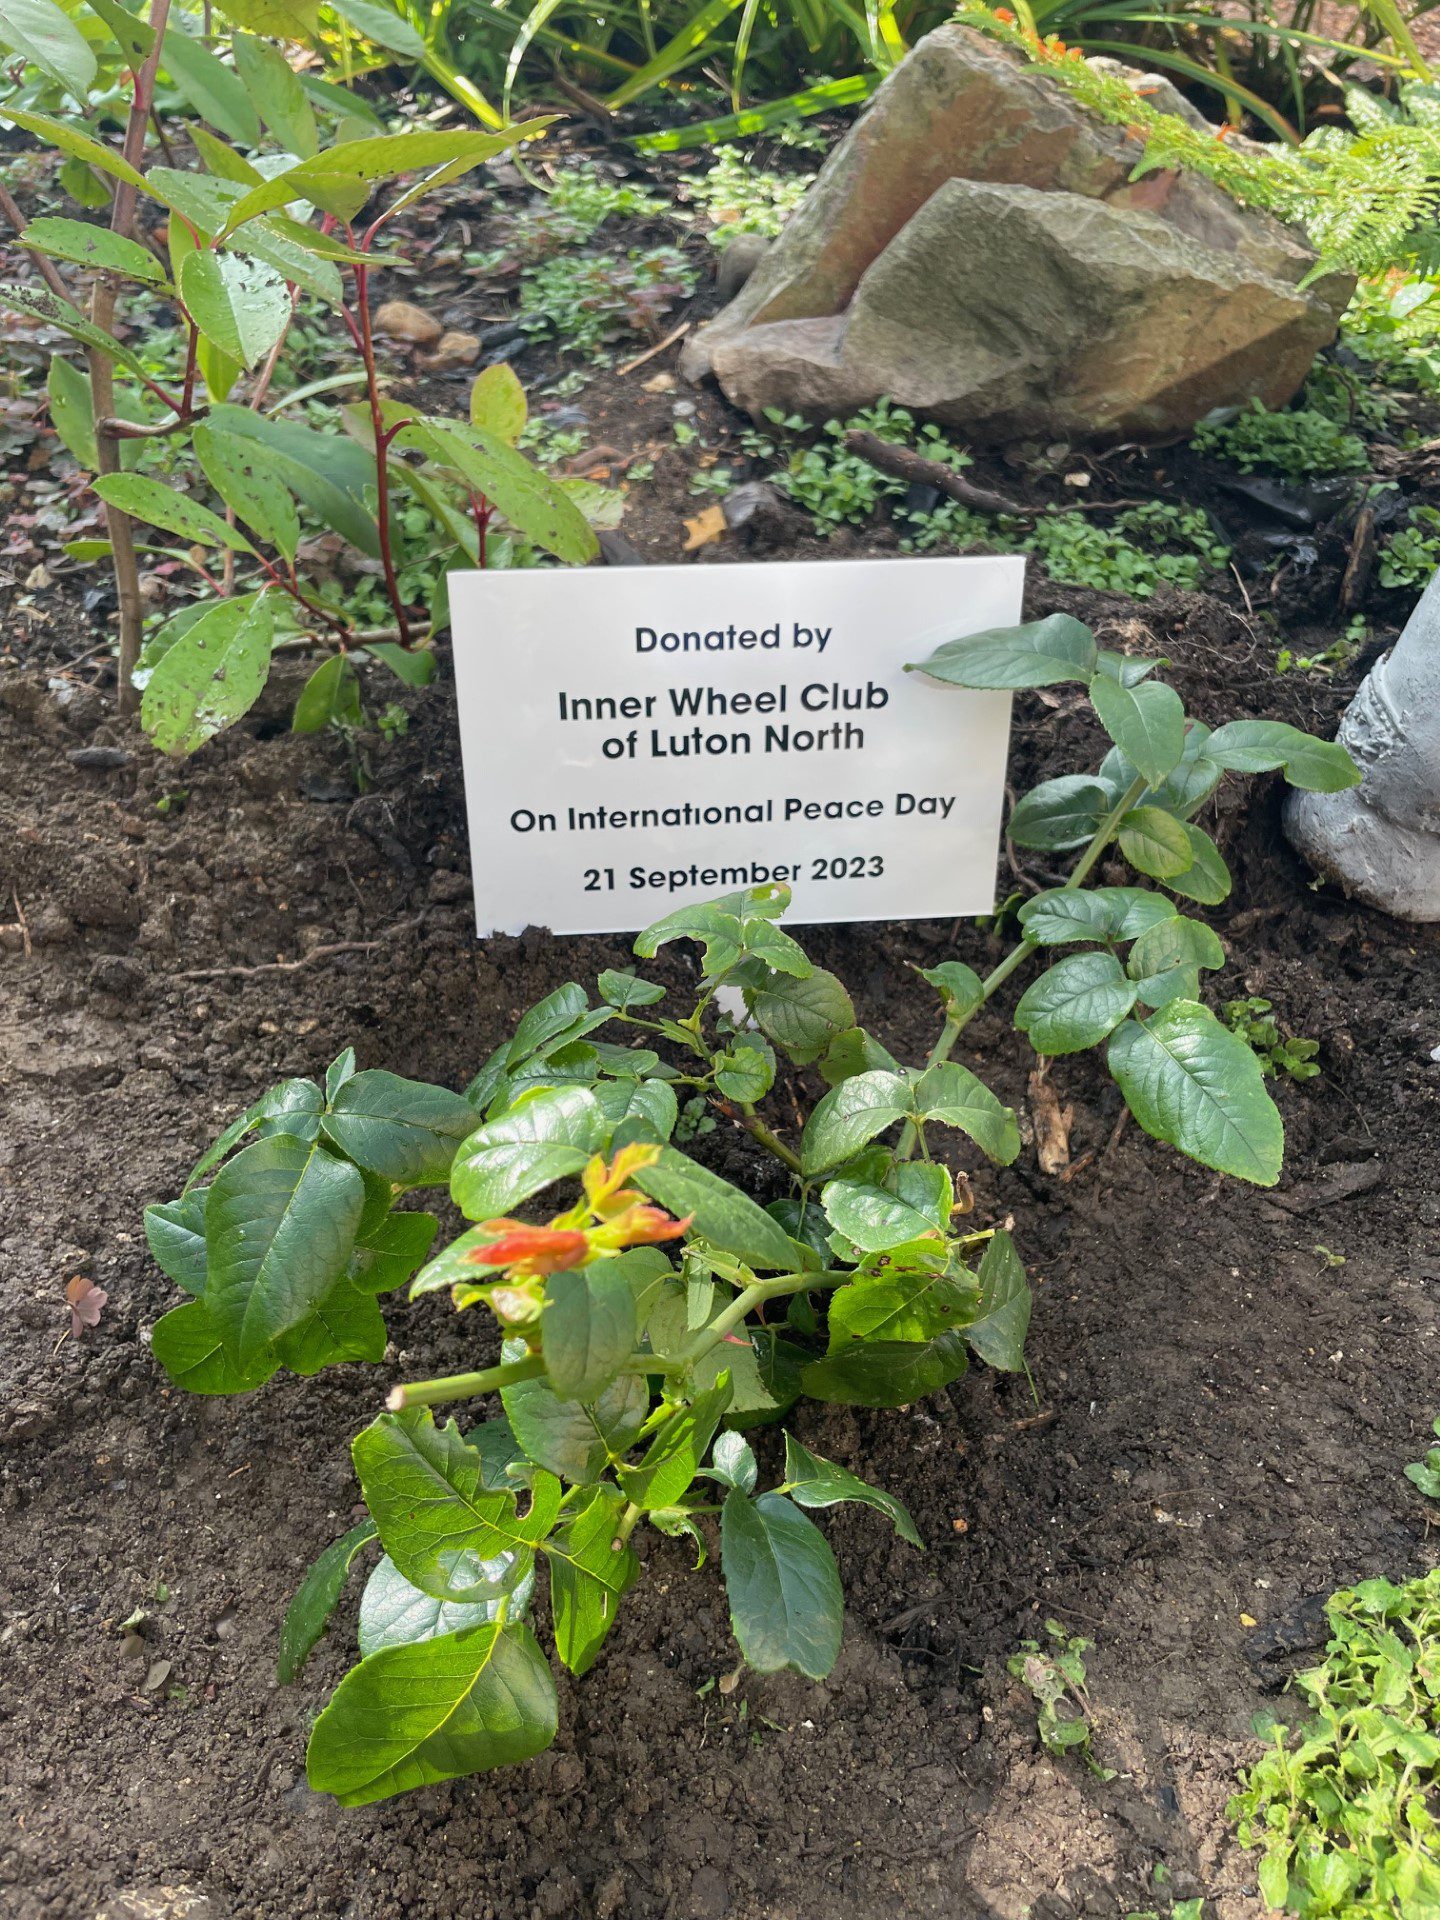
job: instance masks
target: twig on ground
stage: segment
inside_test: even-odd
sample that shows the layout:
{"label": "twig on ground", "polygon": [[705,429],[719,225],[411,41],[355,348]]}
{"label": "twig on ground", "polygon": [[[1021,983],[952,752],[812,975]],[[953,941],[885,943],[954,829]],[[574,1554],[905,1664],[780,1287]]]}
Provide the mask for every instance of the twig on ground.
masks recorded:
{"label": "twig on ground", "polygon": [[974,483],[943,462],[929,459],[914,450],[888,442],[865,430],[853,429],[844,435],[845,448],[879,469],[907,482],[936,488],[959,504],[979,513],[1034,519],[1065,512],[1096,512],[1119,511],[1147,504],[1145,500],[1077,501],[1064,505],[1051,503],[1033,507]]}
{"label": "twig on ground", "polygon": [[618,376],[624,376],[635,370],[655,357],[677,341],[690,329],[692,322],[687,319],[678,325],[670,334],[648,349],[616,370]]}
{"label": "twig on ground", "polygon": [[199,980],[233,977],[241,978],[274,973],[283,973],[301,970],[316,962],[350,953],[368,953],[392,940],[397,936],[420,927],[427,916],[422,914],[396,924],[371,940],[341,942],[315,948],[300,958],[295,960],[182,971],[173,978]]}

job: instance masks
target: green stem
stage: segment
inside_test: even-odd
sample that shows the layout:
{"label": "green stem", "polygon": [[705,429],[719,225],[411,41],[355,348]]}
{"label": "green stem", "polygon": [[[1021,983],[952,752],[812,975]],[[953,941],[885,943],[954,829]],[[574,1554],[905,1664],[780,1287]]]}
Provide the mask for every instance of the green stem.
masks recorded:
{"label": "green stem", "polygon": [[753,1105],[746,1103],[742,1109],[741,1126],[760,1144],[781,1161],[797,1176],[803,1173],[802,1161],[797,1153],[780,1140],[755,1112]]}
{"label": "green stem", "polygon": [[[938,1039],[927,1059],[927,1069],[948,1060],[963,1029],[980,1009],[1036,949],[1028,939],[1022,938],[1006,957],[983,979],[981,1000],[960,1017],[948,1016]],[[1080,888],[1116,835],[1121,820],[1148,790],[1148,783],[1138,775],[1109,814],[1105,816],[1061,889],[1067,891]],[[907,1123],[897,1151],[900,1159],[909,1159],[914,1153],[917,1137],[913,1123]]]}
{"label": "green stem", "polygon": [[521,1360],[499,1364],[486,1369],[433,1380],[408,1383],[392,1389],[386,1400],[387,1410],[398,1411],[412,1406],[445,1403],[475,1397],[543,1374],[545,1370],[543,1356],[536,1354]]}

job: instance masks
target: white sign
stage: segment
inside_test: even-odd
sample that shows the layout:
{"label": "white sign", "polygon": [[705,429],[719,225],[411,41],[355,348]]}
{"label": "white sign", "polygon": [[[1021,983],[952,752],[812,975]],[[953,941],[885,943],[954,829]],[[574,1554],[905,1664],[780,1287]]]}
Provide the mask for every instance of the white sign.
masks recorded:
{"label": "white sign", "polygon": [[633,931],[687,902],[775,880],[792,886],[796,923],[962,916],[991,911],[1009,734],[1010,694],[952,689],[903,670],[944,639],[1019,621],[1024,561],[1010,556],[451,573],[456,681],[479,933],[541,925],[559,933]]}

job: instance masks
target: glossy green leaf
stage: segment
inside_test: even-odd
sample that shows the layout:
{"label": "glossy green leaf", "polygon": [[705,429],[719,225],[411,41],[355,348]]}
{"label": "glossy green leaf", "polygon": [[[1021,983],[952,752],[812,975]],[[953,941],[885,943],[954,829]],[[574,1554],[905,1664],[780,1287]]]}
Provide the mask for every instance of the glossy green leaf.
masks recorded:
{"label": "glossy green leaf", "polygon": [[264,592],[211,603],[155,665],[142,694],[141,719],[146,732],[162,752],[186,755],[241,717],[259,696],[269,674],[273,625],[269,599]]}
{"label": "glossy green leaf", "polygon": [[338,1282],[349,1260],[364,1201],[363,1183],[356,1169],[301,1141],[280,1133],[246,1148],[220,1170],[210,1188],[206,1205],[206,1233],[209,1263],[205,1303],[223,1337],[227,1353],[242,1367],[278,1336],[301,1323]]}
{"label": "glossy green leaf", "polygon": [[798,1505],[811,1509],[821,1509],[845,1502],[856,1502],[873,1507],[888,1517],[901,1537],[918,1549],[924,1546],[910,1513],[897,1498],[857,1477],[846,1468],[812,1453],[787,1432],[785,1438],[784,1492]]}
{"label": "glossy green leaf", "polygon": [[41,113],[18,107],[7,101],[3,111],[4,119],[36,135],[48,146],[55,148],[88,167],[96,167],[148,194],[145,176],[127,162],[119,152],[94,139],[77,127]]}
{"label": "glossy green leaf", "polygon": [[606,1118],[589,1090],[576,1086],[540,1090],[525,1096],[504,1114],[477,1127],[456,1154],[451,1171],[451,1196],[469,1220],[499,1217],[546,1186],[579,1171],[604,1144]]}
{"label": "glossy green leaf", "polygon": [[1201,829],[1185,822],[1184,828],[1192,857],[1192,863],[1181,875],[1171,877],[1164,883],[1171,892],[1201,904],[1210,905],[1218,904],[1228,897],[1232,884],[1230,872],[1214,841]]}
{"label": "glossy green leaf", "polygon": [[258,415],[245,408],[226,405],[212,408],[208,423],[230,436],[246,436],[260,441],[274,458],[276,472],[297,496],[323,523],[369,557],[379,559],[379,543],[374,515],[367,502],[375,490],[374,456],[348,437]]}
{"label": "glossy green leaf", "polygon": [[1193,863],[1194,857],[1184,825],[1169,814],[1154,806],[1141,806],[1126,813],[1120,822],[1118,838],[1121,852],[1131,865],[1152,878],[1167,880],[1185,872]]}
{"label": "glossy green leaf", "polygon": [[1034,896],[1020,907],[1018,917],[1028,939],[1037,946],[1054,946],[1078,941],[1134,938],[1152,918],[1168,918],[1173,910],[1163,895],[1132,887],[1053,889]]}
{"label": "glossy green leaf", "polygon": [[187,1177],[185,1189],[187,1193],[252,1130],[258,1130],[264,1135],[282,1131],[309,1142],[317,1138],[324,1099],[318,1086],[307,1078],[292,1078],[273,1086],[225,1128],[198,1159]]}
{"label": "glossy green leaf", "polygon": [[831,1224],[854,1245],[867,1252],[880,1252],[931,1235],[939,1235],[947,1228],[954,1197],[951,1176],[944,1167],[925,1163],[903,1162],[893,1169],[883,1184],[847,1179],[831,1180],[822,1191],[822,1203]]}
{"label": "glossy green leaf", "polygon": [[679,1218],[693,1216],[692,1232],[759,1269],[785,1270],[794,1266],[794,1248],[778,1224],[748,1195],[672,1147],[665,1146],[656,1162],[636,1172],[631,1183]]}
{"label": "glossy green leaf", "polygon": [[1261,1066],[1249,1045],[1200,1004],[1181,1000],[1165,1006],[1143,1023],[1127,1020],[1111,1039],[1107,1062],[1135,1118],[1145,1130],[1207,1166],[1263,1186],[1276,1184],[1284,1151],[1281,1117],[1265,1090]]}
{"label": "glossy green leaf", "polygon": [[808,1398],[836,1404],[884,1407],[907,1406],[954,1382],[966,1372],[969,1361],[963,1332],[954,1327],[926,1341],[856,1341],[803,1367],[800,1377],[801,1390]]}
{"label": "glossy green leaf", "polygon": [[590,1670],[616,1620],[620,1600],[634,1583],[640,1567],[631,1546],[617,1544],[624,1498],[609,1484],[597,1486],[545,1544],[550,1570],[552,1617],[556,1651],[563,1663],[578,1676]]}
{"label": "glossy green leaf", "polygon": [[635,1290],[624,1272],[603,1260],[587,1267],[553,1274],[547,1279],[540,1325],[543,1351],[549,1380],[559,1396],[584,1402],[593,1401],[613,1379],[634,1349],[638,1332]]}
{"label": "glossy green leaf", "polygon": [[368,1227],[363,1223],[358,1231],[350,1278],[359,1289],[372,1295],[402,1287],[425,1259],[440,1227],[435,1216],[418,1210],[389,1213]]}
{"label": "glossy green leaf", "polygon": [[373,1522],[368,1519],[357,1524],[329,1546],[317,1557],[289,1605],[282,1624],[276,1676],[281,1686],[295,1683],[311,1651],[322,1637],[337,1606],[354,1559],[377,1535]]}
{"label": "glossy green leaf", "polygon": [[259,364],[281,338],[291,316],[291,300],[282,277],[272,267],[232,252],[192,251],[179,268],[179,292],[195,325],[223,354],[250,370]]}
{"label": "glossy green leaf", "polygon": [[758,1476],[758,1466],[752,1449],[739,1432],[727,1429],[717,1436],[712,1448],[710,1474],[724,1484],[738,1488],[743,1493],[753,1492]]}
{"label": "glossy green leaf", "polygon": [[1089,686],[1090,699],[1103,726],[1152,789],[1159,786],[1180,761],[1185,741],[1185,715],[1182,700],[1171,687],[1148,679],[1129,687],[1104,672],[1096,674]]}
{"label": "glossy green leaf", "polygon": [[201,116],[230,139],[251,147],[259,143],[261,131],[259,117],[239,76],[187,32],[173,17],[162,46],[161,63],[177,86]]}
{"label": "glossy green leaf", "polygon": [[1053,614],[1037,622],[989,630],[945,642],[915,669],[949,684],[982,689],[1021,689],[1072,681],[1087,682],[1095,670],[1097,651],[1093,635],[1081,622],[1065,614]]}
{"label": "glossy green leaf", "polygon": [[977,1316],[965,1329],[965,1337],[972,1349],[990,1366],[1007,1371],[1024,1370],[1024,1344],[1030,1321],[1032,1298],[1027,1276],[1008,1232],[1000,1229],[989,1241],[978,1272],[980,1299]]}
{"label": "glossy green leaf", "polygon": [[207,1271],[205,1232],[205,1208],[206,1190],[192,1188],[173,1201],[153,1204],[144,1209],[144,1226],[148,1245],[161,1270],[188,1294],[198,1297],[204,1294]]}
{"label": "glossy green leaf", "polygon": [[425,40],[408,21],[390,7],[373,0],[334,0],[334,11],[362,37],[387,50],[414,61],[423,61],[426,50]]}
{"label": "glossy green leaf", "polygon": [[722,1372],[713,1384],[696,1394],[689,1406],[679,1408],[661,1426],[637,1465],[617,1467],[617,1476],[628,1500],[645,1510],[673,1507],[694,1481],[721,1420],[732,1402],[732,1386],[729,1372]]}
{"label": "glossy green leaf", "polygon": [[[205,506],[160,481],[137,474],[105,474],[93,481],[94,490],[103,500],[142,522],[175,534],[190,543],[226,547],[248,553],[255,551],[248,539]],[[261,597],[247,595],[227,604],[257,607]]]}
{"label": "glossy green leaf", "polygon": [[526,424],[528,409],[524,390],[512,367],[502,361],[483,369],[477,376],[471,389],[470,414],[471,423],[505,445],[514,446]]}
{"label": "glossy green leaf", "polygon": [[95,435],[92,392],[88,372],[75,366],[60,354],[52,354],[47,381],[47,392],[51,422],[63,444],[84,469],[92,473],[97,472],[99,463]]}
{"label": "glossy green leaf", "polygon": [[482,1598],[463,1602],[444,1599],[428,1594],[408,1581],[387,1554],[382,1556],[367,1581],[361,1597],[357,1634],[361,1655],[367,1657],[387,1647],[410,1645],[497,1621],[502,1616],[521,1620],[527,1611],[534,1584],[533,1566],[527,1556],[501,1555],[489,1564],[495,1573],[492,1585]]}
{"label": "glossy green leaf", "polygon": [[526,1760],[550,1745],[557,1729],[557,1701],[550,1669],[529,1628],[522,1623],[483,1625],[418,1643],[384,1648],[363,1660],[345,1678],[315,1724],[306,1754],[310,1787],[333,1794],[344,1805],[361,1806],[400,1792]]}
{"label": "glossy green leaf", "polygon": [[1321,741],[1285,723],[1262,720],[1241,720],[1229,723],[1211,733],[1203,748],[1205,758],[1222,769],[1250,774],[1280,769],[1290,785],[1310,791],[1335,792],[1360,784],[1362,771],[1339,743]]}
{"label": "glossy green leaf", "polygon": [[726,1098],[745,1104],[753,1105],[762,1099],[774,1083],[776,1067],[774,1052],[764,1040],[742,1035],[733,1041],[727,1050],[717,1056],[715,1081],[717,1088]]}
{"label": "glossy green leaf", "polygon": [[298,515],[282,466],[260,441],[229,434],[207,420],[195,427],[193,445],[202,470],[219,496],[261,539],[279,550],[287,560],[294,561],[300,535]]}
{"label": "glossy green leaf", "polygon": [[310,1377],[330,1365],[346,1362],[380,1363],[387,1343],[385,1323],[372,1291],[358,1287],[347,1271],[313,1305],[299,1322],[278,1336],[274,1349],[282,1364],[302,1376]]}
{"label": "glossy green leaf", "polygon": [[924,1071],[914,1090],[914,1107],[922,1120],[958,1128],[977,1144],[989,1159],[1008,1166],[1019,1153],[1020,1139],[1015,1114],[969,1069],[954,1061],[940,1063]]}
{"label": "glossy green leaf", "polygon": [[877,1070],[899,1072],[899,1064],[884,1046],[863,1028],[852,1027],[839,1034],[828,1046],[818,1062],[818,1070],[828,1086],[834,1086],[856,1074]]}
{"label": "glossy green leaf", "polygon": [[1006,830],[1008,838],[1019,846],[1048,851],[1065,851],[1082,847],[1090,841],[1115,804],[1109,789],[1092,777],[1069,775],[1046,781],[1021,798],[1012,811]]}
{"label": "glossy green leaf", "polygon": [[807,1065],[817,1061],[840,1035],[856,1026],[855,1010],[846,990],[833,973],[816,968],[806,977],[775,975],[763,986],[746,992],[747,1005],[763,1035],[794,1064]]}
{"label": "glossy green leaf", "polygon": [[1217,935],[1208,925],[1188,916],[1176,914],[1167,919],[1158,921],[1138,936],[1131,949],[1127,964],[1127,972],[1133,981],[1176,968],[1217,969],[1225,965],[1225,951]]}
{"label": "glossy green leaf", "polygon": [[87,104],[87,94],[97,75],[97,64],[91,47],[70,18],[49,0],[5,0],[0,10],[0,45],[37,66],[73,95],[82,108]]}
{"label": "glossy green leaf", "polygon": [[[133,374],[143,378],[144,370],[136,355],[113,336],[93,324],[76,308],[41,285],[2,285],[0,289],[0,307],[24,313],[62,330],[89,348],[96,349]],[[16,117],[13,110],[6,107],[6,117]]]}
{"label": "glossy green leaf", "polygon": [[1136,1003],[1134,979],[1127,979],[1118,959],[1111,952],[1099,951],[1068,955],[1039,976],[1027,989],[1016,1007],[1015,1023],[1039,1053],[1052,1056],[1073,1053],[1095,1045],[1116,1027]]}
{"label": "glossy green leaf", "polygon": [[264,1384],[275,1372],[280,1362],[272,1347],[264,1347],[244,1363],[237,1363],[227,1353],[219,1325],[204,1301],[196,1298],[170,1311],[155,1324],[151,1337],[152,1354],[172,1380],[187,1391],[203,1395],[229,1395],[253,1390]]}
{"label": "glossy green leaf", "polygon": [[600,973],[597,984],[599,992],[606,1003],[620,1010],[657,1004],[665,997],[665,990],[661,985],[641,980],[631,972],[608,969]]}
{"label": "glossy green leaf", "polygon": [[957,1023],[966,1019],[984,1003],[984,986],[978,974],[965,963],[953,960],[940,963],[933,968],[920,970],[922,977],[939,992],[947,1018]]}
{"label": "glossy green leaf", "polygon": [[575,1485],[596,1481],[614,1455],[620,1455],[636,1441],[651,1404],[649,1388],[642,1375],[621,1375],[588,1406],[558,1397],[545,1379],[532,1379],[502,1389],[502,1402],[516,1438],[529,1460]]}
{"label": "glossy green leaf", "polygon": [[550,476],[517,450],[475,426],[462,423],[417,422],[397,435],[396,445],[417,448],[458,475],[468,487],[479,492],[529,540],[568,564],[584,565],[598,553],[596,537],[582,513]]}
{"label": "glossy green leaf", "polygon": [[314,110],[297,73],[279,49],[245,32],[233,37],[232,48],[236,69],[253,106],[284,148],[302,158],[314,156],[320,144]]}
{"label": "glossy green leaf", "polygon": [[[1146,796],[1147,804],[1158,806],[1180,819],[1188,819],[1194,814],[1219,784],[1222,772],[1206,757],[1205,748],[1211,730],[1202,722],[1190,720],[1179,761],[1165,779]],[[1126,754],[1116,745],[1106,755],[1097,774],[1101,783],[1109,786],[1117,799],[1142,776]]]}
{"label": "glossy green leaf", "polygon": [[241,28],[251,32],[294,41],[310,40],[318,30],[319,0],[216,0],[215,11]]}
{"label": "glossy green leaf", "polygon": [[292,732],[303,734],[320,733],[333,724],[351,727],[359,726],[363,716],[358,677],[348,654],[335,653],[323,661],[310,676],[297,700],[291,723]]}
{"label": "glossy green leaf", "polygon": [[467,1100],[445,1088],[406,1079],[383,1070],[368,1070],[351,1076],[337,1091],[320,1125],[326,1138],[360,1166],[402,1187],[443,1184],[449,1177],[457,1146],[476,1130],[476,1115]]}
{"label": "glossy green leaf", "polygon": [[518,1516],[515,1492],[485,1488],[480,1457],[452,1420],[438,1426],[427,1407],[380,1415],[356,1437],[351,1450],[365,1500],[387,1552],[408,1581],[436,1597],[470,1601],[494,1583],[487,1564],[503,1553],[529,1552],[549,1532],[559,1509],[560,1486],[553,1474],[537,1474],[529,1513]]}
{"label": "glossy green leaf", "polygon": [[678,1120],[678,1100],[669,1084],[658,1079],[640,1080],[599,1081],[593,1088],[594,1097],[604,1113],[613,1151],[633,1142],[663,1144],[670,1139]]}
{"label": "glossy green leaf", "polygon": [[843,1595],[833,1555],[821,1532],[785,1496],[772,1492],[753,1499],[734,1489],[725,1498],[721,1519],[723,1568],[733,1631],[748,1664],[761,1673],[788,1669],[818,1680],[830,1673],[839,1652],[843,1627]]}
{"label": "glossy green leaf", "polygon": [[832,1089],[817,1104],[806,1123],[801,1144],[801,1160],[806,1176],[842,1165],[873,1139],[913,1112],[911,1087],[899,1074],[879,1070],[853,1076]]}
{"label": "glossy green leaf", "polygon": [[125,278],[158,285],[166,279],[164,268],[149,248],[111,232],[107,227],[60,217],[42,217],[31,221],[25,229],[22,242],[52,257],[76,263],[89,269],[110,271]]}

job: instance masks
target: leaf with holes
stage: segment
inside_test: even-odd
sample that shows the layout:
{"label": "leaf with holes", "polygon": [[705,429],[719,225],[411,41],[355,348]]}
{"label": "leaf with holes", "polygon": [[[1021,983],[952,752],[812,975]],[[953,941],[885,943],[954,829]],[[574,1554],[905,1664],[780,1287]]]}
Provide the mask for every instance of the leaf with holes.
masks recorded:
{"label": "leaf with holes", "polygon": [[270,670],[273,624],[268,597],[264,591],[215,602],[202,613],[156,663],[144,690],[141,707],[142,726],[158,748],[168,754],[189,754],[246,713],[262,691]]}

